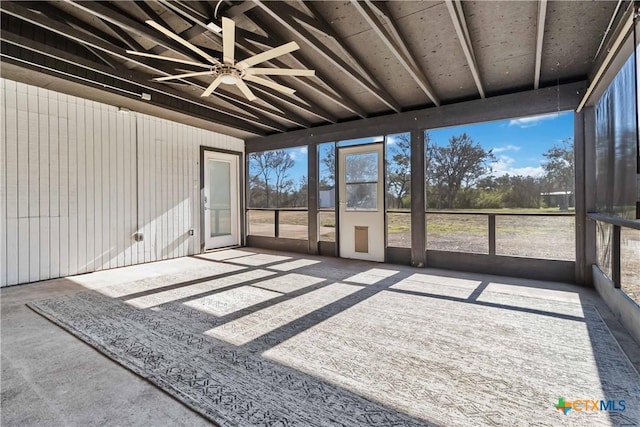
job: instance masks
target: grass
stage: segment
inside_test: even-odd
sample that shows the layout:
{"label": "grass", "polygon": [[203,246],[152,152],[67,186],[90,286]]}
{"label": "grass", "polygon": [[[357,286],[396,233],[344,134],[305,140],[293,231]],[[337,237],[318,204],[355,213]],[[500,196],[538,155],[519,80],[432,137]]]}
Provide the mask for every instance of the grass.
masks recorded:
{"label": "grass", "polygon": [[[571,260],[575,260],[574,217],[570,214],[566,216],[517,216],[501,215],[496,217],[496,238],[497,254],[502,255]],[[488,218],[485,213],[514,213],[518,214],[537,213],[559,213],[558,208],[541,209],[458,210],[428,213],[426,223],[427,249],[459,252],[488,253]],[[387,238],[389,246],[400,247],[411,247],[411,216],[409,212],[387,212]],[[308,215],[306,211],[289,212],[280,211],[280,236],[285,237],[303,239],[307,238]],[[275,215],[273,211],[249,211],[250,234],[273,236]],[[321,240],[335,241],[335,214],[331,211],[321,211],[319,217]],[[479,215],[454,215],[458,213],[471,213]]]}

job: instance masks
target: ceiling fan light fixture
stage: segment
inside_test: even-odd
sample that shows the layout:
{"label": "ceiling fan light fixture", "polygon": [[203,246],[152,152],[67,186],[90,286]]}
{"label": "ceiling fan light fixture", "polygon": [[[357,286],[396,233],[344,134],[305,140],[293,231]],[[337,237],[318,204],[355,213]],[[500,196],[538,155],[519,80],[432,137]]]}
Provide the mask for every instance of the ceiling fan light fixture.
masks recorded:
{"label": "ceiling fan light fixture", "polygon": [[221,82],[222,84],[231,85],[235,85],[238,81],[238,77],[234,75],[230,74],[224,74],[223,76],[222,74]]}

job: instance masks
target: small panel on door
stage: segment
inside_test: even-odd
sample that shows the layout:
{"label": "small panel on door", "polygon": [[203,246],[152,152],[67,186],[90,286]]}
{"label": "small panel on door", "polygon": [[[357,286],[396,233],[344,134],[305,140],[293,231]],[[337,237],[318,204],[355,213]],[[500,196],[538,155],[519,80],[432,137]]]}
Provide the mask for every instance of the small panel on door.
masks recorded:
{"label": "small panel on door", "polygon": [[364,226],[355,226],[355,249],[354,247],[355,252],[364,253],[369,253],[368,244],[368,227]]}

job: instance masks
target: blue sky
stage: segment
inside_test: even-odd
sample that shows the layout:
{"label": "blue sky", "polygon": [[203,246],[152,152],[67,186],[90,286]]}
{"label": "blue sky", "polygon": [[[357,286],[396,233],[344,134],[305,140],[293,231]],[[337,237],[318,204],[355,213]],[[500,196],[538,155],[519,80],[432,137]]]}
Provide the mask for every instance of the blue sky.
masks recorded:
{"label": "blue sky", "polygon": [[[446,145],[450,137],[465,132],[476,142],[487,150],[492,149],[497,161],[492,165],[494,176],[513,175],[539,176],[543,174],[542,163],[544,159],[543,153],[556,144],[567,138],[573,138],[573,112],[562,112],[551,114],[476,124],[429,130],[431,140],[439,145]],[[296,147],[287,150],[295,160],[295,165],[289,172],[289,176],[297,185],[301,176],[307,176],[307,147]],[[371,138],[354,141],[361,143],[374,140]],[[389,138],[389,143],[393,143],[393,139]],[[320,168],[324,169],[321,163]]]}
{"label": "blue sky", "polygon": [[512,175],[539,176],[543,174],[542,163],[544,159],[543,154],[555,144],[559,144],[562,140],[573,137],[573,112],[560,112],[551,114],[508,120],[438,129],[429,131],[432,141],[439,145],[446,145],[451,136],[461,134],[465,132],[476,142],[486,149],[492,149],[497,160],[492,166],[494,176]]}

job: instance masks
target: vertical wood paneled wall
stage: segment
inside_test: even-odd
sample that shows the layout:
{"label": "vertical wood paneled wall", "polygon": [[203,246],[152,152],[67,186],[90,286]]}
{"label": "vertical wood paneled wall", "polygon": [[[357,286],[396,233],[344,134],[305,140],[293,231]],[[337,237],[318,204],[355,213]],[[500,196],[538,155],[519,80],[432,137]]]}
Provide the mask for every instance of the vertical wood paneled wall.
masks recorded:
{"label": "vertical wood paneled wall", "polygon": [[[0,200],[0,286],[19,284],[194,254],[200,252],[200,214],[199,147],[203,146],[244,152],[244,141],[232,137],[133,112],[121,112],[115,107],[0,78],[1,101]],[[144,240],[137,243],[132,236],[137,232],[143,232]]]}

